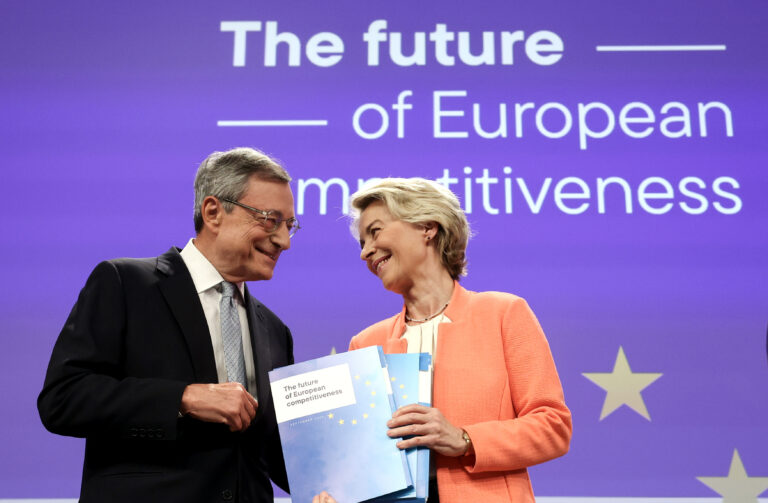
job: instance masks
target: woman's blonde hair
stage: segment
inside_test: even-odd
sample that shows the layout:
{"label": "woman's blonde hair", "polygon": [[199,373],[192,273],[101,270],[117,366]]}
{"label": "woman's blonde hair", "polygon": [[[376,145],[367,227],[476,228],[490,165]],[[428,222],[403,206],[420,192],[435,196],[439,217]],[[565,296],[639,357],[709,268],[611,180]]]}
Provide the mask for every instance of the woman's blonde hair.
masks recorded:
{"label": "woman's blonde hair", "polygon": [[454,280],[466,275],[466,248],[471,234],[468,222],[457,197],[448,189],[439,183],[422,178],[384,178],[355,192],[351,197],[352,233],[357,235],[360,215],[369,205],[377,201],[383,202],[394,217],[405,222],[422,225],[432,222],[437,223],[437,233],[435,239],[436,248],[446,269]]}

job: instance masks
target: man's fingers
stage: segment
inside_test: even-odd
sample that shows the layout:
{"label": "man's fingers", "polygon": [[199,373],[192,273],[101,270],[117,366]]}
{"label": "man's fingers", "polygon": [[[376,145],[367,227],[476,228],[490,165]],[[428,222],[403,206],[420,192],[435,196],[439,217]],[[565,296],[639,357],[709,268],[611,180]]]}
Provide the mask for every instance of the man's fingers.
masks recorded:
{"label": "man's fingers", "polygon": [[249,426],[253,417],[253,416],[250,411],[246,410],[248,409],[243,408],[242,410],[241,419],[242,427],[241,431],[245,431]]}
{"label": "man's fingers", "polygon": [[245,431],[255,417],[258,405],[256,400],[240,383],[232,382],[215,384],[194,384],[187,386],[183,397],[181,410],[200,420],[210,422],[221,422],[227,425],[231,431]]}
{"label": "man's fingers", "polygon": [[247,423],[249,423],[255,416],[258,405],[257,400],[239,383],[231,383],[236,385],[237,389],[239,392],[239,397],[238,397],[241,401],[242,407],[245,411],[248,416],[248,420]]}
{"label": "man's fingers", "polygon": [[253,396],[246,392],[246,399],[244,405],[246,409],[251,420],[255,417],[256,411],[257,411],[258,403]]}
{"label": "man's fingers", "polygon": [[258,402],[255,397],[253,397],[249,392],[247,395],[248,400],[252,405],[254,407],[254,411],[258,409]]}
{"label": "man's fingers", "polygon": [[231,416],[229,418],[225,418],[225,424],[228,424],[229,430],[233,432],[241,430],[241,419],[239,415]]}
{"label": "man's fingers", "polygon": [[246,402],[243,406],[243,409],[249,421],[253,419],[255,416],[256,411],[250,402]]}
{"label": "man's fingers", "polygon": [[240,407],[240,412],[242,423],[242,427],[241,431],[245,431],[248,427],[255,416],[256,412],[253,402],[253,397],[248,392],[243,389],[242,393],[240,396],[241,400]]}

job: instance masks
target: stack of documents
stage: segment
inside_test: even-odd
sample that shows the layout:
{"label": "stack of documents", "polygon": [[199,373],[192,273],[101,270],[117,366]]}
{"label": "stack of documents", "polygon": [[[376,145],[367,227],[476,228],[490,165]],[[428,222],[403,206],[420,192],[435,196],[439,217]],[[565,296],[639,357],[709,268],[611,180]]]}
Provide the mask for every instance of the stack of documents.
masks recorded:
{"label": "stack of documents", "polygon": [[388,438],[386,423],[399,406],[418,402],[429,406],[431,385],[428,354],[410,354],[384,355],[380,346],[376,346],[320,358],[273,370],[269,375],[290,487],[292,500],[297,503],[311,501],[313,496],[325,489],[340,503],[351,503],[375,498],[379,501],[425,501],[428,482],[429,450],[421,448],[402,451],[395,446],[399,439]]}

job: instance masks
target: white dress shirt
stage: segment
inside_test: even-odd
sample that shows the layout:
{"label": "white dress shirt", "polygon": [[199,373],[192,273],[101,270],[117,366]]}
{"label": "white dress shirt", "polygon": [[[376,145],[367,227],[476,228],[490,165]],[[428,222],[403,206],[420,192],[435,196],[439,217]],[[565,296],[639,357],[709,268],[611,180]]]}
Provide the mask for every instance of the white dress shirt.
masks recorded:
{"label": "white dress shirt", "polygon": [[[221,282],[225,281],[221,275],[202,253],[197,248],[191,238],[180,254],[191,276],[201,303],[209,329],[219,383],[223,383],[228,381],[220,318]],[[243,353],[246,373],[247,389],[255,398],[256,394],[256,384],[252,345],[244,301],[244,283],[240,282],[236,284],[241,296],[235,296],[241,326]]]}

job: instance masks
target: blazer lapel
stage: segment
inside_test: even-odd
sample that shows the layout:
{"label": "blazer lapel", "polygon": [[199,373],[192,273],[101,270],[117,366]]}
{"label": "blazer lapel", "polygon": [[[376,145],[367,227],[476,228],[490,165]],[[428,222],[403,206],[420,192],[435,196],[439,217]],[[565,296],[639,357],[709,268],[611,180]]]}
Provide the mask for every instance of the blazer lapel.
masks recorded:
{"label": "blazer lapel", "polygon": [[405,312],[405,307],[404,305],[400,313],[396,318],[391,332],[387,338],[383,343],[383,350],[385,354],[402,353],[407,353],[407,340],[401,336],[406,332],[405,318],[404,320]]}
{"label": "blazer lapel", "polygon": [[457,342],[460,337],[465,336],[472,333],[472,329],[469,325],[468,313],[469,309],[470,292],[465,289],[455,280],[453,293],[444,314],[452,322],[439,324],[438,329],[438,334],[439,340],[435,357],[435,361],[441,361],[444,354],[453,355],[458,354],[453,349],[453,345]]}
{"label": "blazer lapel", "polygon": [[[248,321],[251,338],[252,351],[254,363],[256,380],[256,396],[260,404],[266,404],[270,396],[270,386],[267,372],[271,369],[271,354],[269,341],[268,328],[264,322],[264,318],[260,310],[260,305],[256,299],[251,296],[246,285],[245,294],[245,304],[247,308]],[[260,406],[257,410],[257,418],[263,413],[264,408]]]}
{"label": "blazer lapel", "polygon": [[218,379],[211,340],[206,319],[192,279],[177,249],[172,249],[157,258],[157,270],[167,277],[160,280],[159,287],[186,340],[190,354],[196,381],[206,383],[217,383]]}

